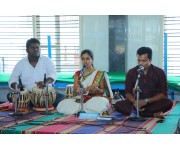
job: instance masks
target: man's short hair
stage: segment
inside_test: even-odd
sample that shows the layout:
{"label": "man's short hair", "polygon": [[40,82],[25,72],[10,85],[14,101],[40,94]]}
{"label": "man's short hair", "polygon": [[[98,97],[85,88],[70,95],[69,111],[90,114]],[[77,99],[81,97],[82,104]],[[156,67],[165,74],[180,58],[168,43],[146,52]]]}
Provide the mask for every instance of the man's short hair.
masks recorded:
{"label": "man's short hair", "polygon": [[137,55],[139,55],[148,54],[148,58],[151,59],[152,59],[152,49],[148,47],[140,47],[137,51]]}
{"label": "man's short hair", "polygon": [[31,44],[34,43],[38,43],[40,46],[40,41],[39,40],[35,38],[30,38],[32,39],[28,39],[26,43],[26,49],[28,49]]}

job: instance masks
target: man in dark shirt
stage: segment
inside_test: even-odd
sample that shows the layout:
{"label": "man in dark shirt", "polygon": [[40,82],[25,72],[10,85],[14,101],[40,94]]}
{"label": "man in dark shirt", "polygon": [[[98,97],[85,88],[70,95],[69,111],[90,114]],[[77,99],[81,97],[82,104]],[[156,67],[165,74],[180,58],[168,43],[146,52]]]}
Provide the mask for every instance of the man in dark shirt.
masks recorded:
{"label": "man in dark shirt", "polygon": [[[167,83],[167,79],[165,74],[163,70],[151,64],[152,60],[152,49],[148,47],[142,47],[137,50],[137,54],[138,66],[134,67],[135,68],[130,69],[126,75],[125,88],[126,97],[127,99],[123,101],[118,101],[115,105],[115,110],[126,115],[130,115],[132,112],[137,106],[136,100],[137,96],[136,97],[137,91],[137,86],[136,81],[138,84],[138,86],[140,90],[139,97],[139,116],[146,117],[152,117],[163,118],[166,111],[170,110],[173,104],[171,100],[167,98],[167,90],[168,92]],[[139,82],[137,82],[137,78],[139,75]],[[142,65],[142,72],[140,69]]]}

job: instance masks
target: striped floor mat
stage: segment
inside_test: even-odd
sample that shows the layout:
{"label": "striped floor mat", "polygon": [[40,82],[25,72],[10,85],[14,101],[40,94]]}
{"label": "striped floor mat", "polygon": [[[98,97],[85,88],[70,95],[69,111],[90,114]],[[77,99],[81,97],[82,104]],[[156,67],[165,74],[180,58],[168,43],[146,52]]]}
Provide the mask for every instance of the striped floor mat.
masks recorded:
{"label": "striped floor mat", "polygon": [[97,121],[81,120],[77,117],[73,115],[66,115],[60,114],[55,111],[53,115],[42,115],[38,112],[32,112],[28,114],[21,116],[10,116],[10,111],[0,112],[0,130],[2,134],[146,134],[150,133],[155,134],[172,134],[175,132],[178,120],[180,116],[180,103],[175,101],[173,107],[170,111],[166,113],[166,117],[163,123],[157,123],[158,119],[156,118],[149,118],[145,121],[137,122],[139,121],[132,121],[128,120],[123,116],[115,111],[112,115],[117,118],[109,121],[105,120]]}

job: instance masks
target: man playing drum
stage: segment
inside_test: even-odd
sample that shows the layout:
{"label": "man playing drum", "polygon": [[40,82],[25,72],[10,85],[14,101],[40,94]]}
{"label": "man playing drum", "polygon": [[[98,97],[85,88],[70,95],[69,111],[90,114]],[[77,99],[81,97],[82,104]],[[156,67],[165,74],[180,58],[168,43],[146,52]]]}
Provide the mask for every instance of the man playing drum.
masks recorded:
{"label": "man playing drum", "polygon": [[[15,89],[19,83],[19,78],[21,78],[22,84],[24,88],[31,92],[32,92],[33,87],[43,88],[45,82],[45,84],[52,84],[55,82],[56,78],[56,72],[55,67],[52,61],[52,60],[45,56],[42,56],[40,53],[40,44],[39,40],[35,38],[30,38],[32,39],[27,40],[26,45],[26,51],[28,55],[17,63],[10,77],[9,81],[9,85],[11,89]],[[55,108],[59,102],[65,98],[65,94],[59,91],[56,91],[56,99],[53,105]],[[11,98],[8,93],[8,99],[11,103]],[[46,75],[46,79],[45,76],[45,74]],[[44,80],[45,77],[45,81]]]}

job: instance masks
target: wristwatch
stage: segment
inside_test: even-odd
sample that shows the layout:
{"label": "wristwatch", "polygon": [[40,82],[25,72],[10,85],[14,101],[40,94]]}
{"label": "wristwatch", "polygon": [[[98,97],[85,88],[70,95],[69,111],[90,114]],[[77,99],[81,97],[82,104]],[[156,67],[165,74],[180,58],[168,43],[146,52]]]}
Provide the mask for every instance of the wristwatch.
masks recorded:
{"label": "wristwatch", "polygon": [[147,98],[146,98],[143,100],[147,103],[149,103],[150,100]]}

